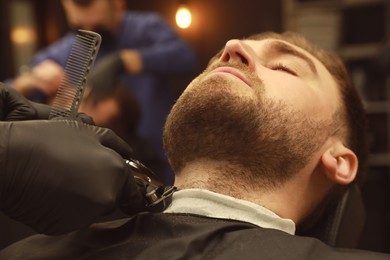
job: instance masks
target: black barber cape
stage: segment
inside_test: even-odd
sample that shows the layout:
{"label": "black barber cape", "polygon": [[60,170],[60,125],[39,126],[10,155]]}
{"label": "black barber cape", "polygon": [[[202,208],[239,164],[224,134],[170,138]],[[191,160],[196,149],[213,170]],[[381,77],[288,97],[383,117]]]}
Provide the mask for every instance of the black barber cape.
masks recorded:
{"label": "black barber cape", "polygon": [[278,230],[261,228],[248,223],[227,220],[215,219],[192,215],[160,213],[156,214],[142,213],[130,219],[124,219],[93,225],[87,229],[56,237],[37,235],[22,240],[6,248],[0,252],[0,259],[117,259],[225,259],[290,259],[343,259],[390,259],[390,255],[352,250],[331,248],[316,239],[291,235]]}

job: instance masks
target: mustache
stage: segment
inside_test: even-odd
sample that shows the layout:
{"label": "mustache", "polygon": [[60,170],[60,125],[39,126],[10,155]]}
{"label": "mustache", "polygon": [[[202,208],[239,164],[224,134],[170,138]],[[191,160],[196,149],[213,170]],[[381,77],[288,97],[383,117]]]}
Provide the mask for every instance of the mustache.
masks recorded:
{"label": "mustache", "polygon": [[216,61],[218,62],[214,62],[208,65],[204,72],[208,72],[213,70],[219,67],[230,67],[235,68],[243,72],[245,72],[249,73],[249,70],[247,66],[243,64],[239,63],[226,62],[220,61]]}
{"label": "mustache", "polygon": [[262,84],[262,79],[254,72],[249,70],[248,66],[244,64],[236,62],[235,62],[216,61],[209,64],[202,74],[206,74],[220,67],[229,67],[234,68],[238,70],[249,80],[253,83]]}

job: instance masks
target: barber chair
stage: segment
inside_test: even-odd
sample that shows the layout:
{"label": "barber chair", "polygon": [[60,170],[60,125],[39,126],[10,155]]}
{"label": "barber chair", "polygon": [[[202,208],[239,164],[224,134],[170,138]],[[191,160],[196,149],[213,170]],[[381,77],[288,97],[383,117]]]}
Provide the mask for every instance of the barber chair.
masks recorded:
{"label": "barber chair", "polygon": [[359,242],[365,223],[366,213],[363,201],[359,187],[355,183],[348,188],[348,189],[337,204],[335,204],[327,209],[319,221],[312,227],[301,233],[297,233],[298,235],[314,237],[317,238],[330,246],[346,248],[358,248]]}

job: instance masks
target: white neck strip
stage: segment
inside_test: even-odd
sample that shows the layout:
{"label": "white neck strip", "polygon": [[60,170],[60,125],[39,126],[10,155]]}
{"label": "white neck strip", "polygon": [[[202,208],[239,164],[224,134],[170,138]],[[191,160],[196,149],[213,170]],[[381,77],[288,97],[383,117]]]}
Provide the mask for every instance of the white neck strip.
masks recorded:
{"label": "white neck strip", "polygon": [[290,234],[295,234],[295,225],[293,221],[289,219],[283,219],[271,211],[257,204],[244,200],[239,199],[202,189],[187,189],[174,192],[172,203],[163,213],[184,213],[200,215],[213,218],[230,219],[251,223],[260,227],[267,228],[277,229]]}

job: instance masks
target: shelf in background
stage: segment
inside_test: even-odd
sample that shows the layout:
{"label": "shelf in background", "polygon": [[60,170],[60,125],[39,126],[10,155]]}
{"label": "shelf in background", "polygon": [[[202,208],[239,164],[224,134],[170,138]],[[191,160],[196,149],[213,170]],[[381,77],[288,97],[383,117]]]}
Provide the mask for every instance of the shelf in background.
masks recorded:
{"label": "shelf in background", "polygon": [[390,164],[390,154],[386,153],[383,153],[379,154],[370,154],[368,162],[370,166],[389,166]]}
{"label": "shelf in background", "polygon": [[390,115],[390,100],[385,100],[387,101],[365,101],[364,104],[366,111],[368,114],[381,113],[389,113]]}

